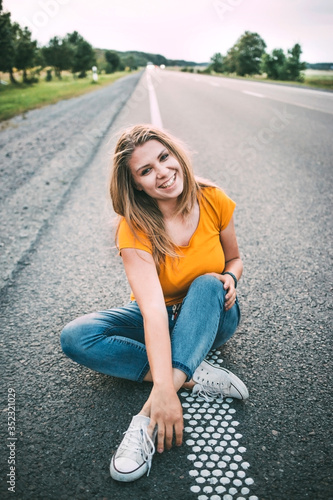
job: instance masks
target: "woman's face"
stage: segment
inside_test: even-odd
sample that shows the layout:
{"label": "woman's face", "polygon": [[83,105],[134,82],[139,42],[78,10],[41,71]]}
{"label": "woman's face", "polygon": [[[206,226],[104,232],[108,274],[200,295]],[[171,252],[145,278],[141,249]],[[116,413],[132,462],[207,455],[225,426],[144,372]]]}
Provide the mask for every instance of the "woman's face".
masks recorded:
{"label": "woman's face", "polygon": [[135,149],[129,162],[130,167],[136,188],[143,191],[148,195],[160,202],[174,200],[183,192],[183,174],[182,169],[176,158],[170,155],[168,149],[162,144],[156,140],[150,140]]}

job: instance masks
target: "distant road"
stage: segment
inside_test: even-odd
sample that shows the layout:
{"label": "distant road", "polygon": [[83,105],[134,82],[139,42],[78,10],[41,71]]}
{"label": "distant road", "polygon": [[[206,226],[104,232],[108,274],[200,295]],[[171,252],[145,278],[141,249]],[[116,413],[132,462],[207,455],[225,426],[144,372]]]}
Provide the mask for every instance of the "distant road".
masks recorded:
{"label": "distant road", "polygon": [[333,112],[333,92],[328,92],[324,90],[304,88],[290,85],[278,84],[267,82],[256,82],[230,78],[218,77],[214,77],[206,75],[200,75],[194,76],[189,73],[189,79],[198,82],[205,83],[214,87],[230,90],[236,92],[240,92],[252,96],[265,99],[271,99],[278,102],[290,104],[314,110],[321,111],[332,114]]}

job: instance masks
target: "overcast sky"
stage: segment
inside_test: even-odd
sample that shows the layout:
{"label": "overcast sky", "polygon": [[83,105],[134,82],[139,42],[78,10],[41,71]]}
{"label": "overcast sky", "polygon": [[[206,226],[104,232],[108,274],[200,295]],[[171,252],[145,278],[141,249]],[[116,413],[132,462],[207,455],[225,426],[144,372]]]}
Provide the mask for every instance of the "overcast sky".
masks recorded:
{"label": "overcast sky", "polygon": [[134,50],[161,54],[170,59],[182,59],[200,62],[208,62],[213,54],[217,52],[224,54],[246,30],[257,32],[266,42],[268,52],[275,48],[281,48],[285,50],[300,42],[303,51],[302,60],[312,62],[333,62],[333,0],[327,0],[79,0],[3,0],[4,10],[10,10],[13,20],[29,27],[35,39],[44,45],[55,35],[62,36],[69,32],[76,30],[96,48],[112,49],[121,51]]}

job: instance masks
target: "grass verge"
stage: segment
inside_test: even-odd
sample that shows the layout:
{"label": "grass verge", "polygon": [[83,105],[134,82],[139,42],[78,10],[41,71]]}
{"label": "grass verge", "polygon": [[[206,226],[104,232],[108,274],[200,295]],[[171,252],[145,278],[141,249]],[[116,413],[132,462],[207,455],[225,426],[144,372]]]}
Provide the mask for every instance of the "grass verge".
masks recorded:
{"label": "grass verge", "polygon": [[241,79],[251,81],[273,83],[279,85],[284,85],[302,87],[306,88],[311,87],[317,89],[329,90],[333,90],[333,72],[329,72],[332,74],[320,75],[305,75],[304,82],[275,80],[269,79],[260,75],[251,77],[248,76],[244,77],[232,75],[225,74],[221,74],[212,72],[211,75],[220,77]]}
{"label": "grass verge", "polygon": [[104,87],[129,74],[125,71],[106,75],[99,75],[98,82],[93,82],[90,75],[82,79],[75,79],[70,75],[66,75],[60,80],[54,79],[49,82],[42,80],[35,84],[27,85],[20,83],[16,85],[11,84],[5,85],[0,85],[0,121],[6,120],[35,108],[38,108],[49,104],[53,104],[63,99],[68,99]]}
{"label": "grass verge", "polygon": [[[237,79],[251,81],[273,83],[277,85],[284,85],[302,87],[306,88],[311,87],[315,89],[319,89],[333,91],[333,71],[307,70],[304,73],[304,82],[275,80],[269,79],[262,75],[246,76],[242,77],[235,74],[217,73],[212,71],[209,75],[224,78]],[[175,69],[177,68],[167,68],[170,69]],[[179,72],[179,67],[177,69]]]}

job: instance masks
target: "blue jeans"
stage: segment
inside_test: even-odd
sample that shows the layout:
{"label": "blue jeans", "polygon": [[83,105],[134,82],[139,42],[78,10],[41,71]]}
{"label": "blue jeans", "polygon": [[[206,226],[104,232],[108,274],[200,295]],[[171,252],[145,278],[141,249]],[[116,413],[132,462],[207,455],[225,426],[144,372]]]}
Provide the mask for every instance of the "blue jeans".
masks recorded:
{"label": "blue jeans", "polygon": [[[117,377],[142,382],[149,369],[149,365],[145,345],[143,319],[137,302],[133,301],[124,307],[99,312],[85,315],[69,323],[63,330],[61,334],[61,345],[65,354],[75,361],[96,371]],[[193,373],[207,355],[209,351],[222,345],[233,335],[239,323],[240,313],[238,302],[228,311],[224,310],[225,291],[221,282],[215,277],[208,275],[203,275],[193,281],[183,302],[177,308],[177,312],[175,306],[167,306],[172,354],[172,366],[186,373],[188,382],[192,377]]]}

